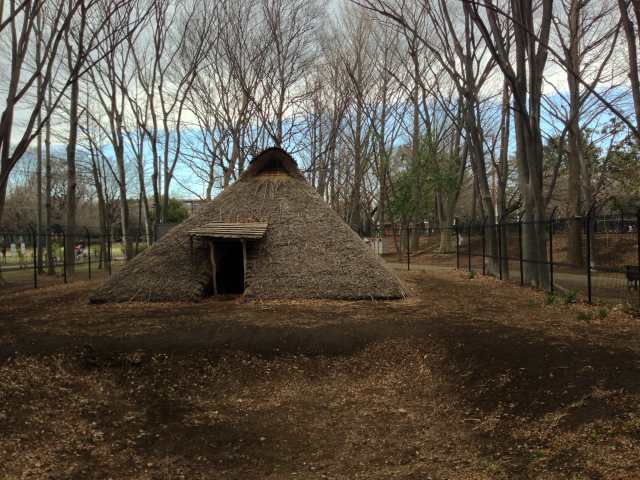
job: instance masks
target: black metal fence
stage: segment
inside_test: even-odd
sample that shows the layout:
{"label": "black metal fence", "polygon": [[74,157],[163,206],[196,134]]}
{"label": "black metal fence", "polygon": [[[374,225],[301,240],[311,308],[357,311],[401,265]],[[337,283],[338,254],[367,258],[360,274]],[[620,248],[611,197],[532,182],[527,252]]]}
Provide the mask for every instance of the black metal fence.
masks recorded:
{"label": "black metal fence", "polygon": [[[39,233],[34,229],[27,231],[0,231],[0,293],[9,293],[20,289],[63,284],[78,280],[88,280],[108,277],[122,265],[126,259],[125,244],[129,243],[131,255],[135,255],[147,247],[146,235],[138,234],[131,235],[125,238],[115,232],[109,235],[101,234],[97,229],[79,228],[73,235],[62,229]],[[73,249],[73,253],[65,255],[65,246]]]}
{"label": "black metal fence", "polygon": [[[77,227],[72,234],[68,228],[59,225],[46,232],[38,232],[35,226],[27,229],[20,230],[0,228],[0,294],[22,289],[68,283],[73,281],[106,278],[121,267],[126,260],[126,246],[130,247],[129,256],[133,257],[166,234],[176,224],[157,224],[149,235],[142,231],[134,231],[124,237],[119,229],[115,228],[106,236],[98,227]],[[67,243],[73,250],[73,255],[64,256]]]}
{"label": "black metal fence", "polygon": [[[524,222],[518,219],[492,224],[484,222],[465,222],[443,229],[426,225],[388,225],[379,231],[375,239],[377,251],[391,261],[407,263],[407,268],[425,266],[447,266],[467,270],[472,274],[492,275],[502,280],[516,282],[523,286],[530,284],[530,272],[535,265],[538,276],[538,286],[555,295],[565,295],[569,300],[582,296],[589,303],[599,302],[640,304],[640,215],[592,216],[559,219],[552,215],[544,222]],[[544,256],[533,258],[527,254],[525,230],[533,227],[544,236]]]}
{"label": "black metal fence", "polygon": [[[469,270],[470,275],[483,274],[524,285],[529,285],[527,271],[532,265],[541,266],[544,278],[539,286],[555,295],[582,296],[588,302],[610,302],[640,305],[640,215],[592,216],[559,219],[552,215],[545,221],[534,223],[511,219],[494,225],[483,222],[464,222],[442,229],[427,223],[418,225],[387,224],[366,239],[375,253],[392,262],[403,262],[408,269],[446,267]],[[128,240],[132,256],[148,247],[145,232],[137,232],[125,239],[115,230],[109,235],[103,235],[97,229],[83,228],[70,235],[62,229],[38,234],[35,229],[21,232],[0,230],[0,293],[25,288],[107,277],[123,265],[126,258],[124,247]],[[533,227],[544,232],[545,254],[543,258],[528,257],[524,231]],[[64,244],[73,245],[74,252],[71,261],[65,261]]]}

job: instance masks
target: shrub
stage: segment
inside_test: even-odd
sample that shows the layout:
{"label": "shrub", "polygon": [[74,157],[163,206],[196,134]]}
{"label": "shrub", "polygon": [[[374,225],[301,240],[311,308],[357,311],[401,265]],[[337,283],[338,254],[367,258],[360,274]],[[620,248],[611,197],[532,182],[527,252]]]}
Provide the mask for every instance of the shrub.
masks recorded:
{"label": "shrub", "polygon": [[598,315],[600,319],[604,319],[608,316],[609,310],[605,307],[601,307],[598,311]]}
{"label": "shrub", "polygon": [[468,278],[470,279],[474,279],[476,276],[476,272],[474,270],[470,270],[468,273]]}
{"label": "shrub", "polygon": [[564,298],[565,304],[575,304],[577,301],[577,291],[573,290],[569,290],[571,291],[567,291],[564,295]]}
{"label": "shrub", "polygon": [[545,299],[545,303],[548,305],[551,305],[555,303],[556,301],[556,294],[553,292],[547,292],[546,295]]}

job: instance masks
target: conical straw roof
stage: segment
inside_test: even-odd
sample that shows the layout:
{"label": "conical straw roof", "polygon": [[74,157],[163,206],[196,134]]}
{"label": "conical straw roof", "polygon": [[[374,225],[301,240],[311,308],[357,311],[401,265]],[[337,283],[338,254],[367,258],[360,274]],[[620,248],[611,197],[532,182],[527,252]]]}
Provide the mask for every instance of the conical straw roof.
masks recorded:
{"label": "conical straw roof", "polygon": [[247,223],[268,223],[263,239],[247,242],[247,264],[245,295],[250,297],[294,299],[313,298],[352,299],[389,299],[405,297],[405,290],[396,276],[390,272],[353,230],[331,209],[301,175],[294,160],[282,149],[269,149],[257,156],[237,182],[223,191],[216,199],[199,209],[197,213],[173,229],[158,242],[132,260],[91,295],[94,302],[147,301],[192,301],[200,299],[211,291],[212,278],[207,242],[191,236],[189,232],[212,222]]}

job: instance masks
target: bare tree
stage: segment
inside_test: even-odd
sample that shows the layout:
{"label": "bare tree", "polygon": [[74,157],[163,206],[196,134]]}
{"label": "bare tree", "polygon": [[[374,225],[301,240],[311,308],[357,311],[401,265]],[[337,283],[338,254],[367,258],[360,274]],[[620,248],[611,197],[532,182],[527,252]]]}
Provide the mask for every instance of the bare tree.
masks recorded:
{"label": "bare tree", "polygon": [[[568,190],[567,195],[567,215],[575,219],[568,225],[568,262],[580,267],[583,263],[582,238],[582,226],[576,219],[591,209],[592,205],[591,172],[590,160],[586,159],[584,153],[585,147],[581,124],[582,117],[589,117],[588,110],[594,108],[592,91],[598,86],[604,96],[604,91],[615,85],[609,78],[608,85],[602,83],[604,73],[614,52],[620,24],[614,20],[612,14],[616,7],[605,2],[585,2],[577,0],[563,0],[560,5],[561,11],[553,17],[554,29],[563,54],[562,63],[567,66],[568,110],[563,119],[567,133]],[[586,89],[578,80],[579,78],[588,83]],[[599,114],[602,107],[595,104]],[[558,92],[561,99],[566,96]]]}
{"label": "bare tree", "polygon": [[[488,0],[482,4],[470,1],[464,3],[464,7],[477,26],[492,55],[509,83],[513,97],[514,107],[514,118],[519,186],[522,199],[523,221],[523,249],[525,258],[524,277],[527,282],[539,287],[546,287],[549,282],[546,265],[546,237],[543,225],[546,218],[542,179],[543,163],[541,116],[543,73],[547,62],[549,39],[552,21],[552,0],[542,0],[538,9],[530,1],[510,0],[508,15],[499,16],[504,10],[492,0]],[[513,32],[514,62],[508,49],[502,25],[506,18],[508,30]],[[539,13],[534,22],[534,11]]]}
{"label": "bare tree", "polygon": [[[71,80],[68,113],[69,127],[66,156],[67,176],[67,190],[65,212],[66,234],[64,248],[64,261],[66,268],[66,274],[69,279],[73,279],[75,267],[75,255],[77,202],[76,153],[78,136],[80,81],[77,76]],[[86,44],[91,45],[91,39],[86,39],[87,31],[89,19],[87,5],[81,3],[75,16],[64,36],[66,64],[69,71],[79,71],[87,60],[85,53]]]}
{"label": "bare tree", "polygon": [[[267,60],[270,70],[260,78],[260,88],[264,93],[262,102],[254,102],[258,113],[261,115],[264,127],[276,146],[285,146],[295,135],[299,108],[307,93],[300,86],[313,59],[312,41],[316,20],[319,15],[313,0],[262,0],[262,13],[267,29],[267,41],[269,45]],[[253,92],[247,91],[248,96],[253,97]]]}
{"label": "bare tree", "polygon": [[[152,17],[145,32],[129,45],[140,91],[134,96],[129,98],[138,126],[148,138],[153,158],[152,183],[156,223],[165,222],[168,209],[171,185],[181,153],[183,118],[187,101],[199,69],[209,50],[214,16],[207,6],[195,1],[177,2],[170,0],[154,0],[152,4]],[[138,108],[139,103],[147,104],[143,109]],[[147,112],[150,118],[140,116]]]}
{"label": "bare tree", "polygon": [[[0,41],[9,45],[9,78],[3,89],[4,109],[0,118],[0,220],[2,215],[9,176],[14,167],[44,126],[52,113],[64,98],[69,88],[97,59],[92,57],[97,48],[107,40],[99,24],[92,33],[93,41],[86,42],[81,55],[83,61],[75,63],[73,68],[56,78],[56,84],[46,116],[41,113],[47,92],[61,63],[60,53],[65,37],[71,30],[74,20],[82,9],[87,11],[100,6],[106,7],[115,19],[121,9],[128,8],[133,0],[20,0],[3,1],[0,11]],[[45,20],[42,29],[37,28],[38,18],[42,15]],[[39,55],[35,55],[35,44],[39,44]],[[120,24],[119,29],[127,29],[131,26]],[[15,112],[19,110],[21,114],[18,119]],[[4,10],[6,4],[8,11]]]}
{"label": "bare tree", "polygon": [[370,83],[370,73],[372,65],[368,50],[370,46],[372,31],[371,20],[366,17],[349,16],[345,20],[345,33],[343,37],[342,62],[349,79],[348,90],[352,99],[352,108],[347,109],[347,120],[346,125],[353,158],[351,173],[351,192],[348,207],[348,223],[357,231],[361,231],[363,220],[361,212],[362,202],[362,185],[367,169],[365,153],[370,139],[370,131],[366,116],[366,101],[368,87]]}
{"label": "bare tree", "polygon": [[133,246],[129,228],[129,207],[127,195],[127,182],[125,148],[125,117],[127,105],[125,93],[133,77],[129,65],[132,54],[129,41],[124,41],[134,36],[134,30],[127,30],[125,39],[121,34],[121,24],[129,25],[135,19],[145,18],[134,7],[119,11],[117,16],[113,12],[105,11],[104,28],[107,33],[107,40],[97,48],[100,59],[88,72],[91,81],[92,97],[102,109],[102,115],[87,106],[87,112],[109,140],[115,159],[115,168],[113,172],[119,187],[120,220],[122,239],[124,247],[125,258],[129,261],[133,256]]}
{"label": "bare tree", "polygon": [[[247,154],[258,140],[257,134],[252,137],[251,132],[258,133],[260,120],[256,118],[256,106],[264,104],[263,91],[259,88],[263,78],[267,52],[270,47],[269,37],[263,22],[259,20],[262,14],[261,5],[254,0],[245,0],[241,2],[221,2],[216,12],[216,27],[209,42],[210,47],[206,59],[198,70],[190,98],[190,108],[203,132],[207,133],[206,141],[211,147],[222,174],[222,187],[225,187],[243,171]],[[213,132],[214,125],[219,133]],[[222,148],[228,143],[230,148]]]}
{"label": "bare tree", "polygon": [[378,183],[377,187],[378,195],[376,209],[376,222],[379,227],[383,227],[389,218],[387,210],[389,198],[393,186],[390,176],[390,163],[396,144],[401,134],[402,120],[406,110],[402,83],[398,78],[397,72],[402,71],[403,57],[400,53],[400,34],[389,26],[375,23],[373,33],[375,48],[372,52],[372,59],[374,63],[374,82],[369,91],[369,99],[367,113],[374,137],[374,170]]}
{"label": "bare tree", "polygon": [[[422,76],[420,72],[417,41],[428,50],[441,69],[453,82],[461,99],[462,115],[461,119],[467,138],[465,151],[469,152],[475,183],[475,187],[480,194],[482,215],[490,225],[497,223],[496,213],[488,179],[485,157],[486,138],[479,114],[482,89],[491,76],[495,63],[482,39],[482,36],[475,25],[468,9],[463,9],[455,15],[450,14],[451,4],[445,0],[421,1],[415,7],[399,6],[384,0],[373,0],[361,3],[362,5],[395,22],[406,32],[410,54],[414,68],[414,88],[410,95],[414,102],[413,156],[420,150],[418,128],[419,122],[419,101],[418,94]],[[497,250],[498,242],[493,229],[488,229],[487,244],[491,258],[489,272],[498,272],[497,260],[499,256]],[[504,37],[504,28],[496,23],[500,37]],[[429,119],[425,116],[424,123],[429,129]],[[428,16],[428,27],[424,16]]]}
{"label": "bare tree", "polygon": [[[2,218],[7,186],[11,172],[49,117],[40,115],[46,92],[52,80],[54,70],[60,61],[57,54],[65,33],[82,1],[69,2],[65,0],[47,2],[45,10],[45,2],[36,0],[12,0],[2,3],[0,10],[0,41],[9,45],[9,78],[3,90],[4,100],[4,109],[0,118],[0,221]],[[23,131],[16,131],[16,110],[23,110],[25,114]],[[37,54],[31,64],[30,54],[34,42],[37,43]],[[59,91],[52,103],[58,103],[64,94]],[[42,27],[42,17],[47,19],[46,29]],[[79,74],[71,71],[70,79]],[[34,82],[37,90],[33,95]]]}
{"label": "bare tree", "polygon": [[[325,131],[323,138],[324,146],[319,154],[316,163],[318,170],[317,188],[319,192],[334,208],[338,207],[336,183],[337,173],[337,154],[338,144],[346,111],[350,102],[350,96],[345,87],[348,79],[344,68],[340,51],[341,46],[335,44],[326,37],[321,37],[323,56],[318,70],[320,90],[316,93],[321,97],[324,111],[321,118],[321,126]],[[334,36],[333,32],[328,35]]]}
{"label": "bare tree", "polygon": [[640,0],[617,0],[620,13],[620,18],[627,42],[627,53],[628,67],[627,74],[629,79],[633,102],[633,107],[635,118],[635,129],[631,128],[637,143],[640,143],[640,78],[638,58],[638,44],[640,41],[638,30],[640,26]]}
{"label": "bare tree", "polygon": [[[43,262],[43,235],[48,235],[48,228],[43,229],[43,215],[42,178],[43,156],[43,147],[42,128],[37,134],[37,147],[37,167],[36,171],[37,181],[37,214],[36,235],[37,257],[37,266],[39,274],[44,273]],[[36,49],[35,47],[36,64],[40,64],[42,60],[42,38],[44,26],[44,19],[42,12],[38,12],[35,29],[36,35]],[[38,76],[36,89],[38,97],[45,95],[41,76]],[[42,125],[42,115],[40,111],[36,123]]]}

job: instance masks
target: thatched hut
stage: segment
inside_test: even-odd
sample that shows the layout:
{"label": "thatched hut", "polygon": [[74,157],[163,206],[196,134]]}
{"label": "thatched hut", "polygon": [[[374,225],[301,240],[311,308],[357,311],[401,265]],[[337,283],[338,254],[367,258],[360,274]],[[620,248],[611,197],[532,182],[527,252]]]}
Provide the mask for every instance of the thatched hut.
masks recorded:
{"label": "thatched hut", "polygon": [[94,302],[193,300],[215,293],[243,293],[249,297],[272,298],[390,299],[405,297],[405,290],[397,277],[386,268],[359,237],[323,200],[305,180],[293,158],[282,149],[270,148],[257,156],[235,184],[227,188],[213,201],[199,209],[198,213],[173,229],[158,242],[135,258],[92,294]]}

